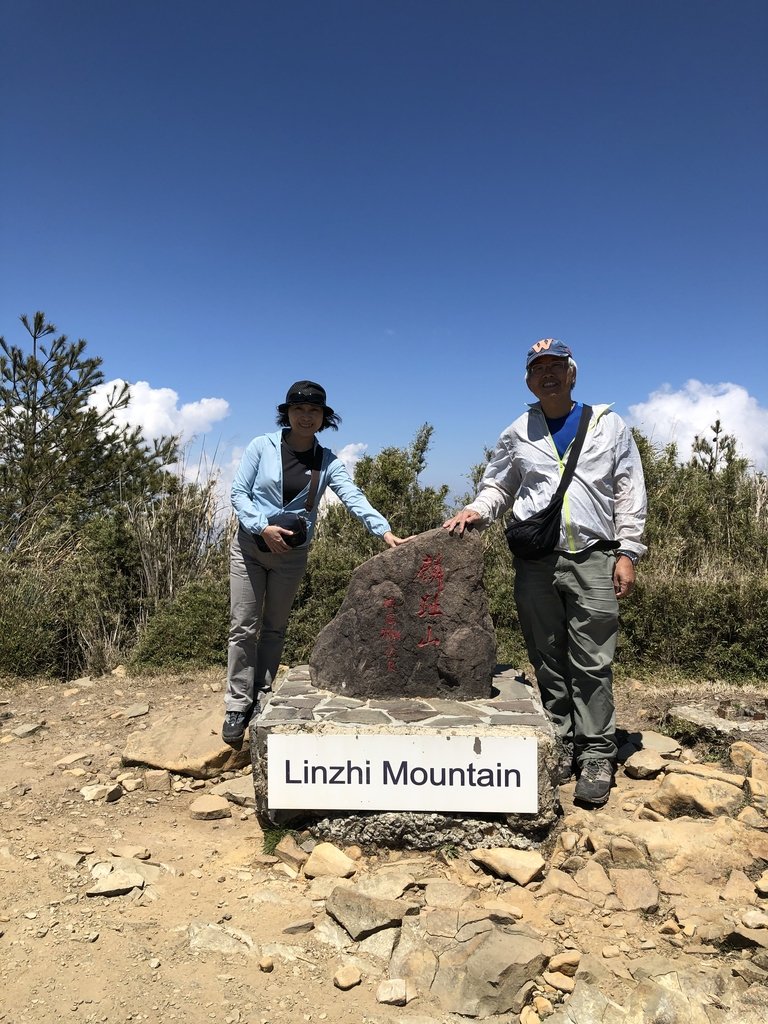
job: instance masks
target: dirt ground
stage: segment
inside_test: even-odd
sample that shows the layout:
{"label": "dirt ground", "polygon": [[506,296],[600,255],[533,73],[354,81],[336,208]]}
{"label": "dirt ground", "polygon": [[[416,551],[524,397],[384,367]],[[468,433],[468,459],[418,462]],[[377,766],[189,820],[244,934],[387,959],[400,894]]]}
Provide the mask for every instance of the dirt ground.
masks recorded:
{"label": "dirt ground", "polygon": [[[294,1024],[327,1020],[344,1024],[444,1021],[447,1015],[417,999],[405,1009],[378,1004],[374,995],[385,966],[372,960],[363,964],[363,983],[344,993],[333,986],[333,974],[350,956],[305,934],[284,934],[285,926],[319,911],[306,880],[288,878],[276,866],[260,862],[264,839],[254,816],[235,807],[231,818],[218,821],[193,821],[187,808],[200,792],[152,793],[139,789],[112,803],[87,803],[79,791],[87,783],[118,777],[125,737],[138,726],[123,711],[142,700],[151,706],[146,722],[173,709],[214,708],[222,702],[215,675],[193,677],[131,680],[109,676],[85,686],[50,683],[22,684],[0,689],[0,1017],[2,1023],[72,1021]],[[94,863],[111,859],[109,851],[127,843],[147,848],[152,862],[166,866],[161,879],[142,894],[88,897]],[[629,730],[656,726],[666,701],[686,696],[627,681],[617,686],[620,725]],[[377,871],[396,860],[425,877],[472,877],[466,855],[449,864],[438,855],[366,851],[360,870]],[[195,924],[220,924],[242,931],[252,938],[253,952],[226,954],[191,949],[189,928]],[[553,926],[528,894],[519,889],[527,922],[552,932]],[[20,725],[44,722],[43,727],[24,739],[12,734]],[[595,924],[594,944],[607,941],[606,923]],[[261,972],[258,959],[271,954],[275,970]],[[628,795],[624,788],[610,797],[617,810]],[[76,753],[86,756],[67,767],[57,763]],[[579,941],[589,944],[589,927]],[[621,914],[610,925],[620,929]]]}

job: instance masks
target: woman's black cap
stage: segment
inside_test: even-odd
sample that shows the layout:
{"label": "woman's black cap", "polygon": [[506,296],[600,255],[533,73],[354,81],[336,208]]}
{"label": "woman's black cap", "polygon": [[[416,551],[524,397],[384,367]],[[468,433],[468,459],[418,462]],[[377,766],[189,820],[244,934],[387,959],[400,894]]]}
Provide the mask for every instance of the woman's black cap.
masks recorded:
{"label": "woman's black cap", "polygon": [[302,404],[316,405],[323,408],[325,416],[334,416],[334,411],[327,404],[325,389],[316,382],[305,380],[293,383],[287,393],[285,402],[278,407],[280,412],[284,413],[289,405]]}
{"label": "woman's black cap", "polygon": [[288,390],[284,404],[288,405],[295,404],[312,404],[325,407],[327,398],[325,389],[315,382],[305,380],[294,383]]}

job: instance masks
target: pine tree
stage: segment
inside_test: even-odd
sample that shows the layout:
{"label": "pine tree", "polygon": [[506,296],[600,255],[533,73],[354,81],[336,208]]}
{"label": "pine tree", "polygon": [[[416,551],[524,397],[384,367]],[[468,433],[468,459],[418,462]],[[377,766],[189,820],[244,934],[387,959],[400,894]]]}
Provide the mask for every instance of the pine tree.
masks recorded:
{"label": "pine tree", "polygon": [[130,391],[126,384],[114,388],[103,412],[88,403],[93,390],[104,382],[100,359],[85,355],[86,340],[71,342],[40,312],[19,317],[32,342],[29,353],[0,337],[0,517],[4,530],[3,545],[11,548],[31,529],[78,525],[133,496],[156,491],[162,483],[164,467],[175,459],[177,448],[176,438],[164,438],[149,444],[142,439],[139,429],[118,425],[115,414],[129,405]]}

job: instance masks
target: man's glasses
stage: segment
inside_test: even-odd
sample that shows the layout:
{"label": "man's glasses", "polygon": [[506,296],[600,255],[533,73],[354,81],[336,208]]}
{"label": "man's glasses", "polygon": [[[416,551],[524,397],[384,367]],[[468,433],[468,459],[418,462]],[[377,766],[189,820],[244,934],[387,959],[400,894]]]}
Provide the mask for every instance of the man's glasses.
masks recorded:
{"label": "man's glasses", "polygon": [[534,377],[539,377],[551,372],[562,373],[566,371],[568,367],[568,359],[559,359],[556,363],[542,364],[538,362],[534,363],[528,370],[528,375]]}

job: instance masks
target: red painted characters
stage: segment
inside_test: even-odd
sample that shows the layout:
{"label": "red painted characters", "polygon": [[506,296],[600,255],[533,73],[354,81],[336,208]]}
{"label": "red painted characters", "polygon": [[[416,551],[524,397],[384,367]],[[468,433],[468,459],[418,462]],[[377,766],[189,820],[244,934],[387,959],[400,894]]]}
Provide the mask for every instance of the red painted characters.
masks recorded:
{"label": "red painted characters", "polygon": [[396,627],[396,618],[394,610],[395,606],[395,597],[385,598],[383,603],[385,611],[385,625],[380,631],[380,636],[386,638],[388,642],[386,650],[387,664],[387,671],[392,672],[396,671],[396,657],[397,649],[396,644],[401,638],[401,633]]}
{"label": "red painted characters", "polygon": [[[430,585],[430,589],[421,595],[418,616],[422,618],[437,618],[443,614],[440,604],[440,596],[446,586],[441,554],[436,556],[426,555],[423,560],[416,577],[416,581]],[[440,640],[433,632],[433,623],[427,623],[426,633],[417,643],[418,648],[440,645]]]}

